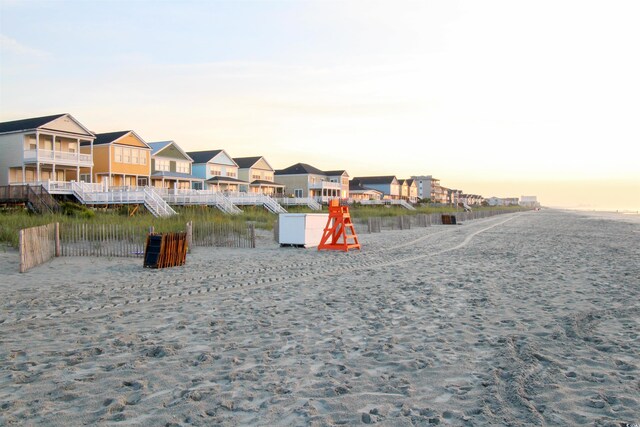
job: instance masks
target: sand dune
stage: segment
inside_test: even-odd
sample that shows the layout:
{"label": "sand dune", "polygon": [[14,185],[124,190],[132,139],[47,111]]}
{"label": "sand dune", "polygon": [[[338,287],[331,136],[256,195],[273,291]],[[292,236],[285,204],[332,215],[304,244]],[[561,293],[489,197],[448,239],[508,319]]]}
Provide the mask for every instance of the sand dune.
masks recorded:
{"label": "sand dune", "polygon": [[58,258],[25,274],[17,274],[18,258],[16,252],[0,252],[0,268],[2,272],[0,327],[0,425],[69,425],[96,424],[149,425],[336,425],[340,424],[419,425],[617,425],[640,421],[640,220],[631,216],[604,216],[549,210],[499,216],[454,226],[440,226],[359,236],[364,250],[346,253],[280,248],[265,235],[256,249],[195,248],[184,267],[159,270],[142,269],[142,259]]}

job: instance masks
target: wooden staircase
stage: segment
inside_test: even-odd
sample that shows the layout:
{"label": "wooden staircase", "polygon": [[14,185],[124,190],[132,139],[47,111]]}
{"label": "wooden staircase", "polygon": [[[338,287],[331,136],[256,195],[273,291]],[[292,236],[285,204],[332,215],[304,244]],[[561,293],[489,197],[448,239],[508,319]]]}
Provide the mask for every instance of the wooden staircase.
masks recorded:
{"label": "wooden staircase", "polygon": [[33,185],[24,184],[20,185],[0,186],[0,203],[13,204],[23,204],[32,212],[37,214],[56,213],[61,211],[60,205],[42,185]]}

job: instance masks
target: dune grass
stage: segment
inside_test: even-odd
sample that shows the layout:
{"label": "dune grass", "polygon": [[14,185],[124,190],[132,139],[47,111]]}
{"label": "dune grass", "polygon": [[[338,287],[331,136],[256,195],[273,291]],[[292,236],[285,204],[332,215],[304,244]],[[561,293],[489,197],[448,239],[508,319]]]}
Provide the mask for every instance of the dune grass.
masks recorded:
{"label": "dune grass", "polygon": [[[203,206],[187,206],[175,208],[179,215],[165,218],[156,218],[145,209],[141,208],[132,215],[132,207],[125,206],[118,208],[92,210],[80,205],[67,203],[62,214],[54,214],[40,215],[31,214],[24,209],[17,208],[0,211],[0,241],[17,249],[19,237],[19,230],[27,228],[57,222],[62,224],[85,223],[103,224],[108,225],[125,223],[131,225],[147,228],[154,227],[155,232],[167,232],[184,231],[187,221],[200,222],[211,222],[221,224],[238,222],[242,223],[253,222],[257,228],[271,230],[277,218],[275,214],[269,212],[262,207],[245,206],[241,215],[228,215],[215,208]],[[350,208],[352,218],[389,217],[393,216],[455,212],[455,208],[449,207],[436,207],[425,205],[417,207],[414,212],[398,206],[369,206],[355,205]],[[319,213],[307,207],[297,206],[286,207],[289,213]],[[518,207],[486,207],[478,209],[522,209]],[[327,208],[323,207],[323,212],[327,212]]]}

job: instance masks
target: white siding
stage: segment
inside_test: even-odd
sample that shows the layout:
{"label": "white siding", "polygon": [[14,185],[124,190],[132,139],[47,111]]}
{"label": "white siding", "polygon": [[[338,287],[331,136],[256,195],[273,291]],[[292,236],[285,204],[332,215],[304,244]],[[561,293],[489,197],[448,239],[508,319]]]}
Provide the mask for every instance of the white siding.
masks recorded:
{"label": "white siding", "polygon": [[5,135],[0,135],[0,185],[8,185],[9,181],[9,167],[21,167],[23,163],[24,142],[23,138],[24,134],[9,134]]}

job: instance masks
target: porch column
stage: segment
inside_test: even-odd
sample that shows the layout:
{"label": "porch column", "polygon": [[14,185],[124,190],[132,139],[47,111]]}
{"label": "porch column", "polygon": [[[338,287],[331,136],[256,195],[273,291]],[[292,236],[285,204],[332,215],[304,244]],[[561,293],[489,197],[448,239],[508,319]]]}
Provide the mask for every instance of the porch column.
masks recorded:
{"label": "porch column", "polygon": [[24,183],[26,180],[26,178],[25,165],[23,161],[22,168],[22,182]]}
{"label": "porch column", "polygon": [[36,181],[40,181],[40,173],[39,154],[39,138],[39,134],[37,130],[36,133]]}
{"label": "porch column", "polygon": [[53,181],[56,181],[56,151],[55,149],[56,135],[52,135],[52,149],[53,153],[52,164],[52,173]]}
{"label": "porch column", "polygon": [[[93,157],[93,141],[90,141],[90,147],[91,161],[90,174],[91,174],[90,178],[90,182],[93,182]],[[78,147],[78,151],[80,151],[80,147]]]}

